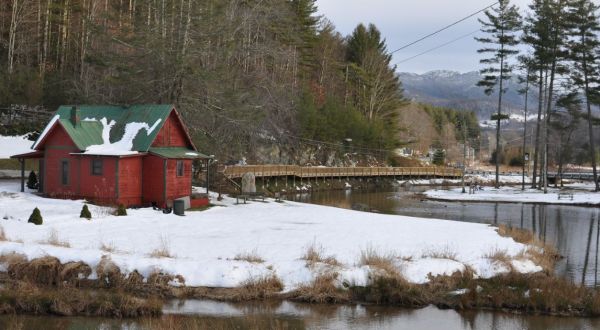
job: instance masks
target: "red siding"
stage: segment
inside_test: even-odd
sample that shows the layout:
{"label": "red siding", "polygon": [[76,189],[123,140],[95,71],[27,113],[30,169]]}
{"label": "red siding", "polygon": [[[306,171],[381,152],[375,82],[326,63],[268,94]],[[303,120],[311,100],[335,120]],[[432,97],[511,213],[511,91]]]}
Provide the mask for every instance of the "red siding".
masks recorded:
{"label": "red siding", "polygon": [[143,183],[142,185],[143,189],[143,204],[149,205],[155,201],[160,206],[165,206],[164,193],[164,162],[165,160],[157,156],[149,155],[143,158],[143,173],[142,177]]}
{"label": "red siding", "polygon": [[192,195],[191,194],[192,168],[192,160],[182,160],[184,163],[184,175],[180,177],[177,177],[176,169],[177,159],[169,159],[167,162],[167,190],[166,188],[167,196],[167,203],[169,204],[175,199]]}
{"label": "red siding", "polygon": [[173,110],[167,119],[167,120],[157,135],[151,147],[193,147],[189,144],[187,136],[184,129],[176,115]]}
{"label": "red siding", "polygon": [[[82,156],[78,157],[80,166],[79,173],[81,173],[80,182],[79,196],[88,200],[101,204],[112,205],[116,204],[116,171],[118,158],[112,157],[101,157]],[[102,175],[98,176],[92,175],[91,168],[92,159],[102,159],[103,163],[102,168]]]}
{"label": "red siding", "polygon": [[[79,160],[69,154],[79,151],[62,126],[58,123],[48,134],[45,144],[45,156],[44,160],[45,164],[44,169],[44,192],[51,196],[66,198],[77,198],[79,185]],[[63,160],[69,161],[69,174],[68,183],[65,185],[62,184],[62,171],[61,164]]]}
{"label": "red siding", "polygon": [[123,158],[119,159],[118,169],[119,173],[119,179],[118,184],[119,188],[118,193],[118,202],[127,206],[142,206],[142,189],[143,161],[141,157],[130,157],[128,158]]}

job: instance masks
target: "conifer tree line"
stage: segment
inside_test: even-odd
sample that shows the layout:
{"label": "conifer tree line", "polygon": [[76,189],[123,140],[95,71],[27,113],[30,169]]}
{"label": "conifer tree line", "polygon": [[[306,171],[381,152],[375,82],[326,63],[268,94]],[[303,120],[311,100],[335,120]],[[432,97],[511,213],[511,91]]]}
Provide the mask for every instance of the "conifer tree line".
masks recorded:
{"label": "conifer tree line", "polygon": [[[592,165],[597,191],[600,190],[598,183],[595,126],[600,122],[592,110],[600,105],[600,34],[599,6],[591,0],[533,0],[527,8],[518,8],[508,0],[500,0],[497,6],[486,12],[486,17],[481,20],[484,37],[477,39],[485,46],[478,52],[490,55],[480,60],[484,67],[481,71],[483,78],[479,84],[486,93],[499,92],[498,110],[493,119],[497,120],[496,157],[497,173],[502,145],[500,122],[507,117],[503,112],[502,95],[506,90],[502,83],[517,74],[524,87],[520,92],[529,96],[534,89],[537,93],[537,105],[533,134],[533,145],[523,149],[523,153],[531,149],[533,164],[533,188],[547,189],[549,166],[554,165],[560,175],[564,170],[564,165],[574,160],[573,148],[583,146],[586,150],[585,162]],[[575,133],[586,130],[585,141],[573,139]]]}
{"label": "conifer tree line", "polygon": [[382,36],[374,25],[359,25],[350,36],[342,36],[326,18],[318,16],[315,0],[4,0],[0,4],[0,107],[12,104],[44,105],[51,109],[61,104],[111,104],[174,103],[183,115],[193,137],[206,153],[220,153],[221,157],[234,159],[255,149],[266,141],[275,141],[291,155],[303,140],[316,140],[337,143],[349,138],[358,146],[375,149],[393,149],[397,144],[398,123],[396,117],[403,100],[401,86]]}

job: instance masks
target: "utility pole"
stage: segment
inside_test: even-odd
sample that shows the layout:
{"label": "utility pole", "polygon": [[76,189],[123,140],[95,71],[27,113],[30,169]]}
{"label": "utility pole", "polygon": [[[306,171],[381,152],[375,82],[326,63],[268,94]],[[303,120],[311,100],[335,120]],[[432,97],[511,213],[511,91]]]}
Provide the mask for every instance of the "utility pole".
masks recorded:
{"label": "utility pole", "polygon": [[466,120],[467,119],[463,118],[463,161],[462,180],[461,178],[462,184],[462,194],[466,193],[465,184],[465,174],[467,166],[466,167],[467,153],[467,135],[466,124]]}

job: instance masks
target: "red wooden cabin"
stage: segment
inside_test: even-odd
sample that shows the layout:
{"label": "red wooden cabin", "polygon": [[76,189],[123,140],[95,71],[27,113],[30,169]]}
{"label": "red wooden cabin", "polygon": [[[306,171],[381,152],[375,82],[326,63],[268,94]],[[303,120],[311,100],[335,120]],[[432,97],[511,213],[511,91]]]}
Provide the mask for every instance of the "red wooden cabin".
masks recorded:
{"label": "red wooden cabin", "polygon": [[39,191],[50,197],[76,199],[84,199],[100,204],[134,206],[148,206],[153,204],[163,207],[172,205],[173,200],[191,196],[192,192],[192,163],[194,159],[209,159],[197,151],[178,112],[172,105],[138,105],[129,107],[111,106],[61,106],[33,146],[34,152],[27,154],[12,156],[23,161],[27,159],[38,159],[40,167],[39,176],[40,186]]}

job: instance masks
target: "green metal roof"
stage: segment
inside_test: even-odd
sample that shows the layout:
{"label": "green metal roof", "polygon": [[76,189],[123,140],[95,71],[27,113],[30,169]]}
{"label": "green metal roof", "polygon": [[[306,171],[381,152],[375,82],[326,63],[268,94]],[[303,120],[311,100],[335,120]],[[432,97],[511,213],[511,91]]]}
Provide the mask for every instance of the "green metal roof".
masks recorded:
{"label": "green metal roof", "polygon": [[144,129],[143,133],[138,132],[133,141],[133,146],[132,151],[147,152],[150,148],[158,133],[166,121],[169,115],[174,108],[174,105],[134,105],[127,107],[120,106],[96,105],[84,105],[78,106],[80,120],[78,124],[74,125],[71,120],[71,113],[73,106],[60,106],[56,113],[60,117],[58,119],[76,145],[81,150],[85,150],[90,146],[102,144],[103,142],[102,136],[103,126],[100,120],[106,118],[107,122],[115,121],[115,124],[110,131],[110,143],[115,143],[123,138],[127,124],[134,123],[147,124],[149,128],[158,125],[149,134]]}
{"label": "green metal roof", "polygon": [[163,148],[150,148],[149,151],[151,153],[157,155],[161,157],[173,159],[194,159],[203,158],[208,159],[210,157],[195,151],[186,148],[178,147],[167,147]]}

